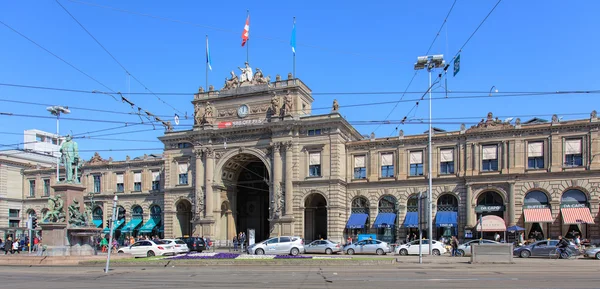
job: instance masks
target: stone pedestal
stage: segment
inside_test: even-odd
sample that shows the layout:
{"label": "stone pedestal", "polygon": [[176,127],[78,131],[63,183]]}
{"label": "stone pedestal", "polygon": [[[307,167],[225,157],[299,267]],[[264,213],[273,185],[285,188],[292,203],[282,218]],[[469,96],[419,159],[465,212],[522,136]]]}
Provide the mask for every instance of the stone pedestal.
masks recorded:
{"label": "stone pedestal", "polygon": [[285,236],[292,236],[294,235],[293,228],[294,218],[291,216],[285,216],[283,217],[269,220],[271,225],[273,229],[270,234],[270,237]]}

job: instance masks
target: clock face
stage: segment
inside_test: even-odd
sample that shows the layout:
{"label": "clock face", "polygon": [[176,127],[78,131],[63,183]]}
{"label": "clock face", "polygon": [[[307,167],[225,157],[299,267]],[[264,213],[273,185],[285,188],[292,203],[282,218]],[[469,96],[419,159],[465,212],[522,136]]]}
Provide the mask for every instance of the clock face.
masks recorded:
{"label": "clock face", "polygon": [[249,112],[249,107],[245,104],[244,104],[240,106],[237,111],[238,117],[243,118],[247,116]]}

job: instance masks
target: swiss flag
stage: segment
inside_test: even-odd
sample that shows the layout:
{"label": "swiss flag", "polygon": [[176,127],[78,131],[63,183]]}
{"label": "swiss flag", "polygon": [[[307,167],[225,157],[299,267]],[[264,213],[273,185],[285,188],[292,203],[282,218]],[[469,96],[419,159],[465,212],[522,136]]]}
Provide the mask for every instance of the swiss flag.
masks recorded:
{"label": "swiss flag", "polygon": [[244,46],[249,38],[249,16],[248,14],[245,24],[244,29],[242,35],[242,47]]}

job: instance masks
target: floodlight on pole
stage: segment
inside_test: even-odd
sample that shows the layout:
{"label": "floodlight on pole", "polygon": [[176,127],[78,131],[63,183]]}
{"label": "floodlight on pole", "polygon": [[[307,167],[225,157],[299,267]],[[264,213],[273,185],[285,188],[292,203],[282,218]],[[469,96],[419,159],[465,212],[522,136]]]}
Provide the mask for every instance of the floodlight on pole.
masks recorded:
{"label": "floodlight on pole", "polygon": [[[45,109],[57,118],[56,123],[56,140],[58,145],[60,145],[59,124],[60,115],[63,114],[70,114],[70,109],[69,111],[68,106],[62,107],[64,106],[50,106]],[[56,182],[58,183],[60,179],[59,176],[59,166],[60,158],[57,157],[56,164]]]}
{"label": "floodlight on pole", "polygon": [[[432,96],[431,71],[436,68],[441,68],[445,66],[444,56],[441,54],[437,55],[419,56],[414,66],[415,70],[427,69],[429,76],[429,85],[428,89],[429,95],[429,118],[428,141],[428,190],[427,194],[428,222],[428,234],[429,244],[434,244],[432,243],[432,232],[432,209],[433,205],[432,196]],[[430,245],[429,248],[429,255],[432,255],[432,246]]]}

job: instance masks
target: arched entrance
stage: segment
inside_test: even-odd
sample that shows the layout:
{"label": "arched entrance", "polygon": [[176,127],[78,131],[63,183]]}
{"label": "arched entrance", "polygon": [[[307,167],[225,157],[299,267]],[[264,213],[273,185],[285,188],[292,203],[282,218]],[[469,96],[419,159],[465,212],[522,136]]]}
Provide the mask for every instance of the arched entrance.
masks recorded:
{"label": "arched entrance", "polygon": [[370,221],[369,220],[370,214],[369,203],[366,197],[360,196],[353,199],[351,203],[351,214],[346,225],[346,230],[345,235],[352,238],[353,242],[358,241],[358,235],[367,233],[369,230]]}
{"label": "arched entrance", "polygon": [[458,236],[458,200],[455,195],[447,193],[442,195],[438,198],[437,205],[437,209],[435,221],[435,225],[437,229],[437,234],[438,238],[442,236],[448,238],[452,236]]}
{"label": "arched entrance", "polygon": [[304,224],[304,236],[306,243],[310,243],[311,241],[323,238],[323,239],[327,239],[327,203],[325,199],[322,194],[316,193],[312,193],[305,199]]}
{"label": "arched entrance", "polygon": [[103,211],[101,207],[98,206],[94,208],[92,214],[93,218],[93,222],[96,227],[102,227],[103,223]]}
{"label": "arched entrance", "polygon": [[[419,202],[418,195],[412,195],[407,199],[406,208],[406,213],[405,218],[403,224],[405,235],[405,241],[407,242],[415,240],[418,240],[419,236],[419,217],[418,212],[419,208]],[[427,239],[427,230],[422,230],[422,237]]]}
{"label": "arched entrance", "polygon": [[270,234],[270,227],[269,220],[274,212],[279,207],[274,200],[270,202],[269,172],[264,162],[256,156],[248,153],[242,153],[232,157],[223,165],[222,174],[223,183],[228,189],[228,195],[234,216],[235,232],[244,232],[248,235],[248,230],[254,230],[255,241],[258,242],[267,239]]}
{"label": "arched entrance", "polygon": [[544,240],[549,234],[549,223],[553,221],[551,214],[548,197],[544,192],[537,190],[529,191],[525,196],[524,203],[525,235],[527,239]]}
{"label": "arched entrance", "polygon": [[191,221],[192,215],[192,204],[187,200],[183,199],[176,203],[176,218],[174,230],[174,235],[178,237],[191,236],[192,232],[192,225]]}
{"label": "arched entrance", "polygon": [[[498,222],[494,223],[489,223],[485,224],[485,219],[483,224],[480,223],[481,219],[486,216],[495,216],[503,220],[504,220],[504,216],[505,208],[503,198],[498,192],[492,191],[485,191],[479,195],[477,201],[476,212],[478,215],[478,222],[475,229],[480,233],[480,238],[489,239],[493,240],[497,232],[501,236],[505,235],[506,227],[504,221],[504,227],[500,226]],[[487,225],[494,224],[493,228]]]}
{"label": "arched entrance", "polygon": [[589,207],[588,199],[585,193],[577,189],[569,189],[562,194],[561,201],[562,231],[562,235],[568,238],[574,238],[579,235],[582,238],[587,238],[588,234],[588,224],[594,224],[593,216],[592,218]]}
{"label": "arched entrance", "polygon": [[378,208],[378,213],[373,226],[376,230],[377,239],[390,243],[394,243],[396,240],[396,228],[397,230],[396,222],[398,211],[397,205],[397,201],[395,197],[390,195],[384,195],[379,199]]}

